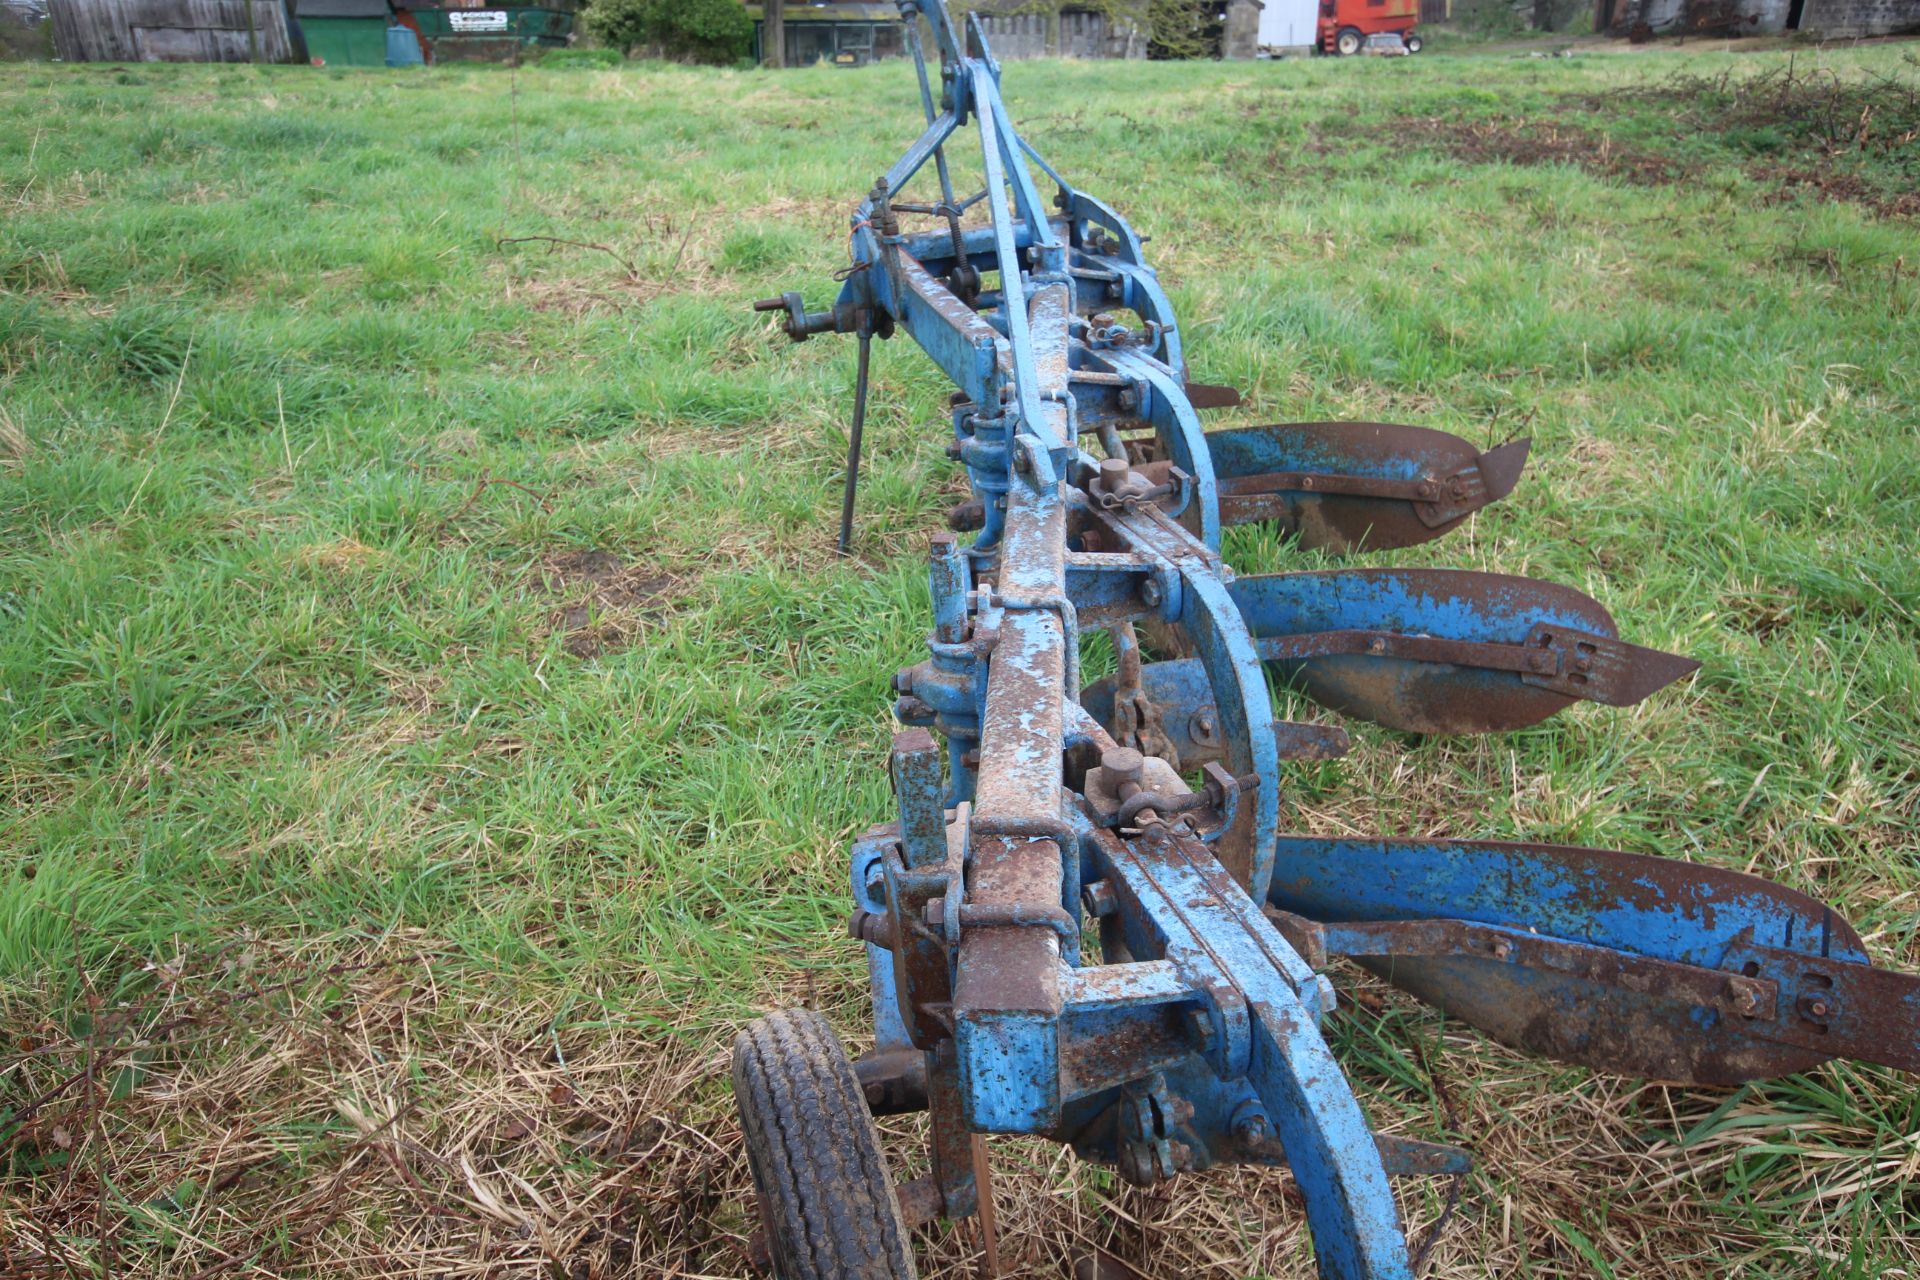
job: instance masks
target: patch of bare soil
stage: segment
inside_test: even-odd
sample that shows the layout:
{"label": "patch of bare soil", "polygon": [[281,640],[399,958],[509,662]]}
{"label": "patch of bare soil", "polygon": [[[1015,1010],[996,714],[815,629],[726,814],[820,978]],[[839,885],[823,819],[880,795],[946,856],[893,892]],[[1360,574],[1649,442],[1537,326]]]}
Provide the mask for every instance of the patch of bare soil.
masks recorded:
{"label": "patch of bare soil", "polygon": [[1407,134],[1469,162],[1525,165],[1566,164],[1640,185],[1657,185],[1677,181],[1683,168],[1671,158],[1618,146],[1606,135],[1555,120],[1498,117],[1480,121],[1425,117],[1404,119],[1397,126]]}
{"label": "patch of bare soil", "polygon": [[[1671,112],[1677,134],[1741,139],[1746,146],[1769,153],[1747,168],[1754,180],[1777,185],[1771,203],[1808,193],[1822,200],[1860,205],[1883,217],[1920,218],[1920,74],[1844,74],[1831,67],[1803,65],[1797,58],[1763,72],[1736,74],[1731,68],[1711,77],[1679,72],[1655,84],[1615,92],[1594,105],[1656,107]],[[1920,59],[1909,54],[1907,65],[1920,73]],[[1861,167],[1883,175],[1879,183],[1860,171]]]}
{"label": "patch of bare soil", "polygon": [[676,578],[627,563],[611,553],[599,550],[570,551],[547,560],[539,569],[543,587],[564,600],[552,618],[551,627],[564,635],[563,648],[574,657],[588,658],[628,646],[639,632],[648,618],[660,615],[682,585]]}
{"label": "patch of bare soil", "polygon": [[[1659,112],[1662,129],[1670,120],[1675,141],[1704,137],[1724,140],[1735,156],[1743,149],[1755,157],[1744,167],[1751,178],[1772,189],[1765,198],[1770,204],[1805,196],[1863,207],[1884,218],[1920,218],[1920,77],[1901,75],[1848,76],[1826,68],[1809,69],[1792,62],[1757,74],[1726,72],[1712,77],[1681,73],[1659,81],[1577,101],[1577,106],[1600,114]],[[1467,162],[1527,165],[1566,164],[1638,186],[1682,182],[1697,162],[1659,151],[1622,146],[1606,133],[1553,118],[1498,116],[1483,120],[1415,116],[1396,122],[1402,134]]]}
{"label": "patch of bare soil", "polygon": [[1912,190],[1890,192],[1882,190],[1855,174],[1819,166],[1784,166],[1756,165],[1749,171],[1756,179],[1778,183],[1777,189],[1762,198],[1767,203],[1781,203],[1801,194],[1809,194],[1827,202],[1857,204],[1868,208],[1880,216],[1891,218],[1920,219],[1920,191]]}

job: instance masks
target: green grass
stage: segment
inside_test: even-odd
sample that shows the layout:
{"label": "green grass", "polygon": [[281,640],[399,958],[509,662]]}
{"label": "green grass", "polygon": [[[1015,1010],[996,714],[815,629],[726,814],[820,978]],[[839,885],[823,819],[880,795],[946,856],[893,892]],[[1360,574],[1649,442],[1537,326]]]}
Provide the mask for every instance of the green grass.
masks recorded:
{"label": "green grass", "polygon": [[[175,965],[211,990],[237,991],[233,953],[281,956],[329,1019],[383,1005],[327,966],[405,953],[434,994],[364,1067],[414,1102],[418,1144],[453,1151],[509,1069],[461,1047],[489,1036],[549,1072],[616,1040],[626,1052],[599,1082],[721,1150],[735,1142],[714,1047],[759,1008],[814,1002],[858,1035],[859,955],[841,934],[845,841],[887,813],[888,674],[924,652],[923,541],[955,498],[938,377],[906,340],[879,347],[857,564],[830,557],[852,350],[834,341],[776,343],[747,302],[793,287],[824,303],[851,204],[916,131],[912,73],[895,63],[849,73],[440,69],[411,75],[277,68],[3,66],[0,76],[0,500],[0,991],[24,1045],[0,1078],[0,1107],[32,1097],[110,1002],[176,998]],[[1629,713],[1587,706],[1510,738],[1412,744],[1359,728],[1354,756],[1291,779],[1291,826],[1587,842],[1753,869],[1834,902],[1887,964],[1920,964],[1920,540],[1920,228],[1777,181],[1755,156],[1834,165],[1884,193],[1915,173],[1912,139],[1810,160],[1794,131],[1683,129],[1616,89],[1785,61],[1691,49],[1558,60],[1482,56],[1190,66],[1008,65],[1012,113],[1050,160],[1141,228],[1181,315],[1195,378],[1241,386],[1250,405],[1219,421],[1410,420],[1490,441],[1525,427],[1536,459],[1519,492],[1448,541],[1395,558],[1553,577],[1599,597],[1632,639],[1701,658],[1699,677]],[[1510,1057],[1391,1000],[1385,1019],[1336,1023],[1370,1107],[1432,1133],[1443,1113],[1413,1045],[1446,1060],[1484,1162],[1437,1256],[1447,1275],[1902,1275],[1920,1263],[1912,1081],[1846,1065],[1740,1091],[1652,1090]],[[543,1275],[627,1232],[632,1267],[740,1273],[741,1163],[690,1140],[637,1187],[707,1169],[705,1199],[595,1200],[603,1160],[562,1133],[530,1155],[488,1155],[607,1228],[501,1261]],[[324,1056],[191,1114],[138,1087],[83,1151],[123,1153],[144,1124],[188,1152],[241,1121],[282,1163],[225,1193],[275,1199],[333,1176],[338,1061]],[[1429,119],[1575,124],[1683,165],[1683,182],[1633,186],[1572,165],[1473,164],[1394,126]],[[189,1275],[252,1239],[212,1195],[188,1208],[130,1212],[117,1267]],[[1221,1274],[1307,1275],[1299,1232],[1265,1245],[1219,1180],[1179,1185],[1220,1216],[1124,1239],[1142,1257],[1212,1229]],[[391,1214],[258,1246],[282,1272],[337,1270],[354,1237],[405,1255],[422,1236]],[[73,1194],[46,1113],[10,1132],[9,1198],[25,1206]],[[146,1206],[187,1174],[147,1154],[80,1187]],[[1022,1148],[1007,1220],[1037,1232],[1059,1173]],[[1812,54],[1844,77],[1916,78],[1897,46]],[[1096,1236],[1123,1247],[1106,1205],[1151,1203],[1083,1171],[1070,1175]],[[244,1029],[142,1072],[212,1072],[255,1051]],[[565,568],[587,550],[618,556],[645,592],[584,585]],[[1243,572],[1293,567],[1272,538],[1237,534],[1228,557]],[[68,1254],[101,1266],[97,1229],[63,1227]],[[585,602],[593,643],[568,636],[562,609]],[[1410,1216],[1431,1222],[1438,1192],[1409,1184]],[[499,241],[544,235],[613,249]]]}

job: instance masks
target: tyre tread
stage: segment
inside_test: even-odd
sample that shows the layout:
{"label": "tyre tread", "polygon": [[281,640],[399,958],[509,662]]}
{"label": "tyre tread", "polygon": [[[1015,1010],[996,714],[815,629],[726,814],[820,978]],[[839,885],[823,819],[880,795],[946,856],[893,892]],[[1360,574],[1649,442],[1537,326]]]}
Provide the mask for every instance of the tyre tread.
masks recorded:
{"label": "tyre tread", "polygon": [[757,1192],[762,1198],[776,1271],[786,1280],[911,1280],[914,1275],[908,1236],[883,1154],[859,1085],[844,1052],[825,1018],[806,1010],[781,1010],[758,1020],[739,1033],[734,1045],[733,1082]]}

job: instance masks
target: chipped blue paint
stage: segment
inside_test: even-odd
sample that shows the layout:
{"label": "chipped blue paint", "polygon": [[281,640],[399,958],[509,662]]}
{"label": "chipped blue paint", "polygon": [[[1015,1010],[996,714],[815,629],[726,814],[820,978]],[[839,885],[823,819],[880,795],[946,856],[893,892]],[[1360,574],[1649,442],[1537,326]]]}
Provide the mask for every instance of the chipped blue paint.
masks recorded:
{"label": "chipped blue paint", "polygon": [[1617,633],[1611,618],[1592,600],[1567,588],[1527,578],[1445,569],[1368,570],[1352,569],[1247,577],[1236,580],[1229,590],[1255,637],[1298,635],[1345,629],[1384,630],[1473,641],[1519,643],[1540,622],[1611,636]]}

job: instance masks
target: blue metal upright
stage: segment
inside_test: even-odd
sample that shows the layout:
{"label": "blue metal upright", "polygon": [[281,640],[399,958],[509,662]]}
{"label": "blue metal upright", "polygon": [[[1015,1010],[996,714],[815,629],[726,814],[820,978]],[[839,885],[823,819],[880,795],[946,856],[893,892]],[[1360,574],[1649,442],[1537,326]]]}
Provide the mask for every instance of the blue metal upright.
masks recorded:
{"label": "blue metal upright", "polygon": [[[866,341],[905,331],[954,382],[951,456],[965,467],[972,496],[932,545],[929,658],[895,677],[900,733],[889,764],[900,812],[853,847],[854,935],[868,942],[877,1051],[854,1066],[875,1109],[931,1108],[935,1170],[896,1196],[905,1221],[985,1212],[977,1134],[1045,1134],[1143,1184],[1224,1163],[1287,1164],[1298,1178],[1322,1276],[1374,1280],[1411,1275],[1389,1173],[1461,1172],[1463,1151],[1375,1135],[1319,1030],[1335,999],[1325,968],[1344,955],[1512,1045],[1574,1062],[1679,1080],[1752,1080],[1842,1054],[1920,1068],[1920,981],[1870,968],[1858,936],[1826,907],[1756,878],[1652,858],[1530,844],[1311,839],[1279,834],[1281,762],[1339,755],[1347,740],[1338,727],[1276,720],[1266,682],[1277,671],[1327,709],[1408,732],[1481,732],[1528,725],[1581,700],[1624,706],[1693,671],[1695,663],[1621,641],[1607,612],[1580,592],[1530,579],[1440,570],[1336,570],[1236,578],[1220,560],[1223,526],[1269,521],[1301,547],[1344,554],[1438,538],[1514,488],[1527,454],[1524,440],[1483,452],[1444,432],[1380,423],[1302,423],[1205,433],[1198,414],[1238,396],[1188,380],[1177,320],[1131,226],[1111,207],[1069,185],[1013,128],[981,24],[956,27],[942,0],[904,0],[927,125],[852,212],[850,270],[832,307],[813,313],[796,293],[765,302],[793,339],[842,331]],[[969,125],[978,140],[982,190],[958,198],[948,151]],[[1119,669],[1091,686],[1080,677],[1080,644],[1096,628],[1111,635]],[[902,196],[931,161],[938,197],[913,203]],[[937,82],[919,51],[922,21],[940,53]],[[1036,171],[1057,190],[1043,206]]]}

